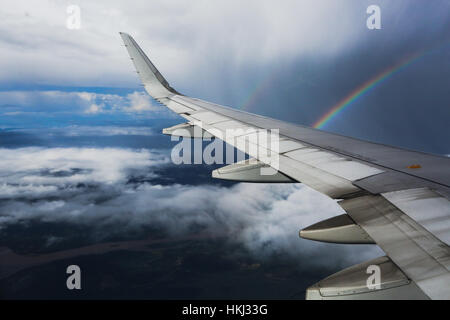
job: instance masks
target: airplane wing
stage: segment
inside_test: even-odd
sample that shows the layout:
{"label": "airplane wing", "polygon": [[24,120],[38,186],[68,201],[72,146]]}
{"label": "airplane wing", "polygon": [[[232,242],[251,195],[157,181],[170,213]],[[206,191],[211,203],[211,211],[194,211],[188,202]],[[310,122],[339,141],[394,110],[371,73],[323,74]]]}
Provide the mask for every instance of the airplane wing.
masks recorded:
{"label": "airplane wing", "polygon": [[[450,201],[450,158],[418,152],[360,140],[245,112],[183,95],[171,87],[131,36],[125,33],[120,34],[146,90],[152,97],[185,119],[186,123],[165,129],[162,133],[175,135],[207,138],[214,136],[224,141],[249,155],[252,159],[239,162],[214,171],[212,177],[231,180],[268,183],[275,182],[301,182],[337,201],[347,213],[315,224],[300,231],[300,236],[307,239],[336,243],[372,243],[378,245],[387,255],[382,257],[353,266],[337,273],[311,286],[306,293],[306,299],[450,299]],[[278,129],[277,140],[269,144],[250,138],[261,131]],[[262,174],[262,168],[275,170],[270,174]],[[262,148],[268,153],[260,153]]]}

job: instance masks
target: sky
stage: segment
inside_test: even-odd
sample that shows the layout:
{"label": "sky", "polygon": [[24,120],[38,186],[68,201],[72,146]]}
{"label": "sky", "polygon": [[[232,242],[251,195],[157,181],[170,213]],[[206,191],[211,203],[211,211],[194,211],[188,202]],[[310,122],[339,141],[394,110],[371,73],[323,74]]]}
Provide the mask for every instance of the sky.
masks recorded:
{"label": "sky", "polygon": [[[318,280],[347,266],[381,255],[382,251],[372,246],[341,246],[298,239],[298,229],[343,212],[335,202],[301,184],[264,185],[213,181],[210,177],[211,166],[174,166],[170,161],[170,150],[174,143],[160,133],[162,128],[180,123],[181,119],[150,98],[143,90],[119,35],[120,31],[131,34],[172,86],[183,94],[274,118],[310,126],[359,87],[413,55],[418,58],[364,94],[329,121],[322,129],[363,139],[444,155],[450,154],[450,2],[437,0],[426,4],[420,0],[378,1],[233,1],[37,1],[5,0],[0,9],[0,212],[0,235],[4,244],[22,253],[47,252],[118,239],[129,239],[131,233],[141,238],[153,225],[161,228],[171,236],[191,235],[199,229],[210,234],[219,234],[248,250],[249,254],[264,259],[281,254],[298,260],[303,269],[327,269],[314,275]],[[368,30],[366,7],[375,3],[381,8],[381,30]],[[68,5],[80,7],[81,29],[67,28]],[[11,234],[19,227],[35,233],[38,247],[15,239]],[[74,234],[55,231],[62,224],[86,229],[85,238],[73,244]]]}
{"label": "sky", "polygon": [[[426,53],[421,58],[362,97],[329,123],[324,129],[339,133],[439,154],[450,154],[448,137],[450,49],[449,1],[434,1],[426,6],[419,0],[402,1],[377,1],[381,11],[381,30],[369,30],[366,25],[368,1],[322,1],[318,4],[307,1],[287,1],[276,5],[270,1],[177,1],[125,2],[121,1],[91,2],[39,1],[39,5],[30,6],[28,1],[6,1],[1,11],[0,93],[3,125],[19,123],[33,117],[33,123],[39,125],[56,118],[61,122],[67,122],[68,118],[109,119],[116,117],[123,119],[170,117],[168,112],[160,108],[144,94],[117,32],[123,31],[133,35],[173,87],[184,94],[296,123],[312,125],[331,108],[368,80],[413,54]],[[80,7],[81,28],[74,30],[66,28],[68,4],[76,4]]]}

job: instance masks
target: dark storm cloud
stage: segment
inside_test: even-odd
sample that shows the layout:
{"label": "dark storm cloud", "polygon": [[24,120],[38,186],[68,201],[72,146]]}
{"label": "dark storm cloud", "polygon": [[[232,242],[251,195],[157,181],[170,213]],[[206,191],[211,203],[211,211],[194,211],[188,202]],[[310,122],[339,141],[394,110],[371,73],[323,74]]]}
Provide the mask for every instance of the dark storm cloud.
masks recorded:
{"label": "dark storm cloud", "polygon": [[447,154],[450,147],[448,142],[450,111],[450,93],[449,89],[450,77],[450,5],[449,1],[438,1],[426,4],[421,1],[378,1],[381,11],[382,30],[368,30],[365,25],[366,15],[362,14],[369,2],[359,0],[351,10],[355,15],[352,22],[353,29],[361,35],[345,48],[331,56],[326,56],[318,50],[316,55],[300,55],[281,66],[275,71],[269,90],[262,91],[247,109],[253,112],[260,112],[273,117],[307,125],[311,125],[335,105],[364,83],[414,54],[425,53],[416,61],[391,77],[351,105],[328,124],[325,129],[362,138],[440,154]]}

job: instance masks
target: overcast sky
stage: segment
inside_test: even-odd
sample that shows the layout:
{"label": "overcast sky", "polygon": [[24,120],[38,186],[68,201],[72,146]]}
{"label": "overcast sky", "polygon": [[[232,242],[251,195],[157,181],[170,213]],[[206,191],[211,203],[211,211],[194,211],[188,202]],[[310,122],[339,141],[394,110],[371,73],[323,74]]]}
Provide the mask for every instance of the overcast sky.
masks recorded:
{"label": "overcast sky", "polygon": [[[103,113],[119,113],[127,117],[131,114],[154,118],[169,117],[140,91],[139,82],[118,34],[121,30],[132,34],[171,84],[182,93],[285,120],[310,125],[334,105],[363,83],[412,54],[427,52],[423,57],[370,92],[329,123],[325,129],[372,140],[442,154],[450,153],[449,143],[450,95],[450,2],[437,0],[427,3],[419,0],[391,1],[291,1],[182,1],[39,1],[39,5],[19,0],[3,2],[1,11],[0,40],[2,48],[0,55],[0,89],[9,93],[1,92],[3,124],[17,119],[18,112],[38,112],[83,114],[95,117]],[[381,8],[381,30],[370,30],[366,27],[367,7],[375,3]],[[71,30],[66,27],[68,4],[77,4],[81,10],[81,30]],[[77,93],[49,93],[44,91],[69,91]],[[80,95],[80,92],[98,93]]]}

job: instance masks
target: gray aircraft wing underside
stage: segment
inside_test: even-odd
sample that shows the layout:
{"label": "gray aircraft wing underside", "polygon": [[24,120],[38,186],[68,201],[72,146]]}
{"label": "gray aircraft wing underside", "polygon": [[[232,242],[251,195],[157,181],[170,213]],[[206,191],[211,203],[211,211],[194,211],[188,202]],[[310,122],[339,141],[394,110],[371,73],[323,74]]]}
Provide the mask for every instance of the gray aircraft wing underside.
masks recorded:
{"label": "gray aircraft wing underside", "polygon": [[[152,97],[185,119],[186,123],[163,130],[166,134],[186,136],[184,132],[193,133],[196,127],[202,133],[190,136],[204,138],[216,137],[249,155],[252,159],[233,164],[214,171],[213,177],[238,181],[257,182],[301,182],[337,201],[347,214],[323,221],[302,230],[299,236],[312,240],[339,243],[376,243],[387,255],[382,257],[350,267],[327,278],[310,287],[305,297],[312,299],[450,299],[450,158],[364,141],[253,114],[182,95],[172,88],[148,58],[132,37],[124,33],[120,34],[146,90]],[[252,138],[260,132],[274,129],[279,131],[276,144],[267,144]],[[370,285],[368,278],[374,268],[380,271],[380,279]],[[260,175],[259,170],[266,167],[276,169],[277,173],[270,176]]]}

